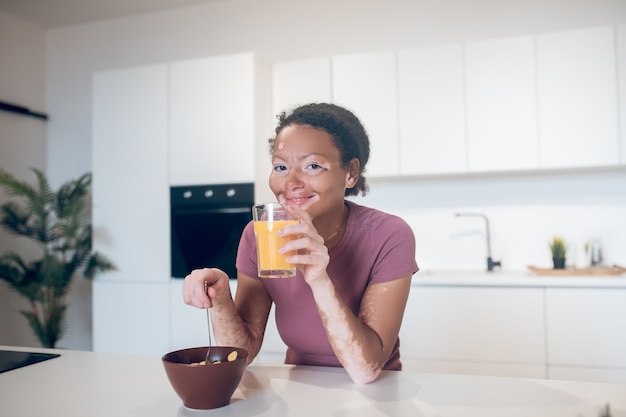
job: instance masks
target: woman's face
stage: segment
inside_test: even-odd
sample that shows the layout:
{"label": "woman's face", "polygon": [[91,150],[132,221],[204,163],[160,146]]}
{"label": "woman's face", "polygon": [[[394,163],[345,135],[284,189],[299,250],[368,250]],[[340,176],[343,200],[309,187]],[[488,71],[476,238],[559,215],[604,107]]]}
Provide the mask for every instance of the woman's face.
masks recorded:
{"label": "woman's face", "polygon": [[[289,125],[281,130],[274,144],[272,163],[272,170],[269,180],[269,185],[279,202],[301,206],[314,219],[321,217],[325,214],[335,212],[342,207],[346,188],[353,187],[358,177],[358,161],[356,157],[351,163],[351,170],[342,166],[340,151],[335,145],[331,136],[324,131],[307,126],[297,125]],[[353,172],[356,165],[356,173]]]}

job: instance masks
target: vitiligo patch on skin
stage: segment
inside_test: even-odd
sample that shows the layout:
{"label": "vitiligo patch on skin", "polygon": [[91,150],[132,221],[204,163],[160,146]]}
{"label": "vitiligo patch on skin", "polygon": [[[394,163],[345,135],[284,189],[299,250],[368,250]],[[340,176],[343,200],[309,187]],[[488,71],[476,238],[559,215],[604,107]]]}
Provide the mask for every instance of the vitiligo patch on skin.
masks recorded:
{"label": "vitiligo patch on skin", "polygon": [[347,324],[348,321],[344,311],[336,308],[332,316],[336,318],[331,321],[324,313],[321,317],[327,328],[329,335],[331,335],[331,344],[337,349],[334,349],[340,361],[349,372],[354,380],[364,380],[369,379],[369,375],[376,372],[377,364],[374,362],[369,362],[364,358],[364,353],[367,349],[363,344],[357,341],[353,331],[350,330]]}

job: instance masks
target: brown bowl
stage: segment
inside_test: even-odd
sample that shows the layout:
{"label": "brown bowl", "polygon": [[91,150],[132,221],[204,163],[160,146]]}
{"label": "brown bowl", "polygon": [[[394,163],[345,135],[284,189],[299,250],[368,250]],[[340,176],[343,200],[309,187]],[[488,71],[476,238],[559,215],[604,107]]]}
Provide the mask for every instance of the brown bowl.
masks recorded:
{"label": "brown bowl", "polygon": [[[210,363],[218,360],[222,362],[202,365],[196,364],[206,359],[207,347],[195,347],[174,351],[163,355],[162,360],[166,374],[172,386],[187,408],[200,410],[217,408],[229,404],[232,396],[239,384],[246,366],[248,353],[245,349],[225,346],[211,346],[209,359]],[[233,361],[228,361],[227,357],[232,351],[237,351],[237,358]]]}

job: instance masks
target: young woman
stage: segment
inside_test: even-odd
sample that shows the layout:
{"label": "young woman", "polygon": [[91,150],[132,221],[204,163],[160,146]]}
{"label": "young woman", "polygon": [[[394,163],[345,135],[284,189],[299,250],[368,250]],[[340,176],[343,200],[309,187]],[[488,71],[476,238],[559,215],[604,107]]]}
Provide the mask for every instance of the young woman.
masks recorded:
{"label": "young woman", "polygon": [[[286,252],[297,250],[297,254],[286,258],[299,269],[295,277],[282,279],[262,279],[257,277],[255,238],[251,222],[243,231],[236,260],[238,285],[234,301],[230,292],[228,276],[220,270],[208,268],[193,271],[183,282],[183,296],[186,303],[199,308],[211,308],[215,335],[220,344],[247,348],[250,363],[260,350],[271,306],[275,303],[276,323],[281,337],[288,347],[284,363],[306,365],[343,366],[355,383],[364,384],[374,381],[383,369],[401,370],[398,335],[412,276],[418,269],[415,259],[415,238],[409,226],[401,218],[345,200],[346,196],[365,194],[369,190],[363,172],[369,157],[369,139],[360,121],[350,111],[335,105],[322,103],[301,106],[289,113],[280,115],[275,137],[269,141],[273,165],[268,184],[278,200],[297,215],[301,223],[281,228],[281,234],[298,236],[280,250]],[[210,285],[206,294],[204,289],[205,280]]]}

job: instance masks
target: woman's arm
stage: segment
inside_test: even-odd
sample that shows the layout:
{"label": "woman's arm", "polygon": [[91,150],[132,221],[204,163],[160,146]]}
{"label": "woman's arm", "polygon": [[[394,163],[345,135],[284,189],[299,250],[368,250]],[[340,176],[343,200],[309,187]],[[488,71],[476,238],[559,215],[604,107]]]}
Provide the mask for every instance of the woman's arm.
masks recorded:
{"label": "woman's arm", "polygon": [[365,384],[375,380],[387,361],[397,339],[411,283],[411,275],[399,279],[368,285],[362,300],[358,317],[354,315],[338,293],[326,270],[329,260],[329,254],[323,238],[318,234],[309,215],[301,209],[293,208],[298,214],[301,223],[294,225],[289,225],[278,231],[279,235],[297,234],[299,238],[286,244],[280,249],[283,253],[296,250],[297,254],[288,257],[287,261],[295,264],[302,273],[306,282],[310,286],[321,318],[334,353],[355,383]]}
{"label": "woman's arm", "polygon": [[[230,290],[228,277],[222,270],[205,268],[192,271],[185,279],[183,286],[183,296],[185,303],[200,308],[211,308],[211,320],[218,345],[244,347],[248,352],[248,364],[252,362],[260,350],[272,301],[261,282],[246,275],[238,273],[236,296],[234,302]],[[204,281],[209,283],[208,294],[204,292]]]}
{"label": "woman's arm", "polygon": [[411,275],[400,279],[369,285],[362,300],[358,317],[354,315],[338,294],[334,285],[329,279],[318,280],[311,286],[318,310],[334,353],[355,383],[366,384],[376,380],[390,356],[398,335],[411,283]]}

